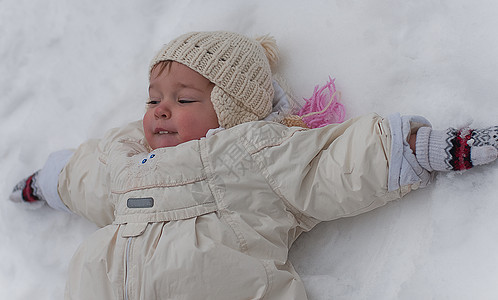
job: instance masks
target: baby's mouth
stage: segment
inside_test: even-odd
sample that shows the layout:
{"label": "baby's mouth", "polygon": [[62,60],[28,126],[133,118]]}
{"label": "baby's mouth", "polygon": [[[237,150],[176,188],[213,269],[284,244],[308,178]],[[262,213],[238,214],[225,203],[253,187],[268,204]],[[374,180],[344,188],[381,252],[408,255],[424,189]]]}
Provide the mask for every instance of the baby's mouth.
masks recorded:
{"label": "baby's mouth", "polygon": [[178,133],[173,131],[162,129],[162,128],[160,129],[156,129],[154,132],[155,134],[160,135],[165,135]]}

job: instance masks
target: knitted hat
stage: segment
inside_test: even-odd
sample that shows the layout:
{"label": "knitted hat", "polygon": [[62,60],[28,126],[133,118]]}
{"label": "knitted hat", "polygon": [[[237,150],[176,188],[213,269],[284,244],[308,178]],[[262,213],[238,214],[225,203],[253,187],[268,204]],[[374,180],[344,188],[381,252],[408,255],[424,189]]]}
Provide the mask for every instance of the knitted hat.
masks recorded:
{"label": "knitted hat", "polygon": [[270,67],[270,61],[276,64],[278,57],[278,49],[273,38],[266,36],[255,40],[236,33],[219,31],[215,32],[193,32],[182,35],[164,46],[154,58],[151,63],[150,70],[159,62],[169,60],[178,62],[201,74],[215,85],[211,94],[211,99],[221,127],[228,128],[246,122],[259,120],[265,118],[271,111],[274,92],[272,84],[272,73]]}

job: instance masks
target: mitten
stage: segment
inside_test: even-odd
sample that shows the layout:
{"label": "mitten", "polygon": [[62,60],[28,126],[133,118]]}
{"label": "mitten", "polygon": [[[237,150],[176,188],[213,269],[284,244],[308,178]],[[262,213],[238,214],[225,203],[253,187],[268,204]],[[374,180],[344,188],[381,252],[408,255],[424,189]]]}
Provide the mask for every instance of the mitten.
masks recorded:
{"label": "mitten", "polygon": [[416,156],[417,160],[422,167],[429,171],[455,171],[469,169],[475,166],[489,163],[495,160],[498,156],[498,126],[477,130],[466,128],[460,130],[452,128],[443,131],[433,130],[428,127],[422,127],[417,131],[416,146]]}
{"label": "mitten", "polygon": [[42,168],[30,176],[20,181],[14,188],[9,198],[11,201],[23,204],[29,209],[35,209],[42,206],[46,203],[53,208],[64,211],[70,211],[62,201],[58,193],[58,185],[59,175],[66,164],[74,152],[70,150],[62,150],[50,154],[47,160]]}
{"label": "mitten", "polygon": [[14,188],[9,198],[11,201],[21,203],[32,203],[32,204],[36,203],[45,202],[44,198],[38,183],[39,170],[30,176],[20,181]]}

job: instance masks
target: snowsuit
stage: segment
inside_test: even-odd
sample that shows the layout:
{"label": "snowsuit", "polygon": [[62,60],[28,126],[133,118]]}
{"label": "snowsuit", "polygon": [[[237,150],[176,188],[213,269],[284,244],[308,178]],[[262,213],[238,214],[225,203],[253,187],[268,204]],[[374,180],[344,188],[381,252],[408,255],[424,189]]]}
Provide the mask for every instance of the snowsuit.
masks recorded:
{"label": "snowsuit", "polygon": [[388,179],[394,172],[390,167],[392,141],[396,136],[391,133],[389,120],[371,114],[339,124],[311,130],[293,127],[289,128],[277,123],[260,121],[242,124],[209,137],[184,143],[176,147],[157,149],[149,153],[140,122],[131,123],[124,128],[111,130],[102,140],[90,140],[79,147],[58,176],[58,194],[66,207],[102,227],[82,244],[72,259],[66,291],[67,299],[306,299],[304,285],[288,260],[288,249],[300,234],[311,229],[319,222],[355,215],[377,208],[417,187],[422,180],[418,177],[388,190]]}

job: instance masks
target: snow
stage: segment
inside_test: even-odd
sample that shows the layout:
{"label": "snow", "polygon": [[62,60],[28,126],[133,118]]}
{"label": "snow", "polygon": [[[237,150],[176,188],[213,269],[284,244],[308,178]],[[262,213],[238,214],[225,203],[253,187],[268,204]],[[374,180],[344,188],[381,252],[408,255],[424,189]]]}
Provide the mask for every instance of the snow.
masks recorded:
{"label": "snow", "polygon": [[[147,93],[148,62],[162,44],[182,33],[194,30],[230,30],[253,36],[270,33],[277,39],[281,52],[279,72],[284,75],[297,98],[309,97],[315,85],[325,83],[329,75],[335,78],[349,117],[374,111],[384,116],[394,112],[424,115],[437,128],[466,125],[471,122],[477,127],[495,125],[497,121],[498,35],[498,2],[490,0],[349,1],[345,0],[325,1],[153,1],[112,0],[91,2],[54,0],[39,1],[3,0],[0,4],[0,131],[3,142],[0,146],[0,233],[3,238],[0,249],[0,299],[62,299],[68,264],[80,242],[96,230],[96,226],[81,218],[44,207],[34,211],[9,202],[7,198],[16,182],[41,167],[50,152],[73,147],[89,138],[100,137],[105,130],[141,118]],[[459,174],[439,174],[434,184],[374,211],[355,217],[324,223],[300,237],[291,250],[290,258],[305,282],[310,299],[496,299],[498,295],[498,207],[497,198],[498,166],[497,162]]]}

